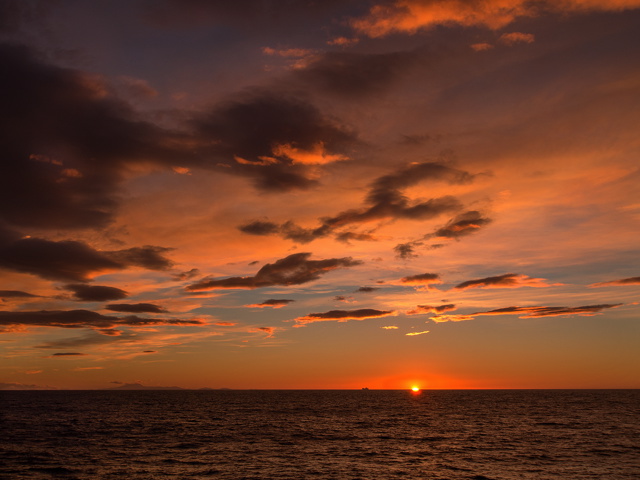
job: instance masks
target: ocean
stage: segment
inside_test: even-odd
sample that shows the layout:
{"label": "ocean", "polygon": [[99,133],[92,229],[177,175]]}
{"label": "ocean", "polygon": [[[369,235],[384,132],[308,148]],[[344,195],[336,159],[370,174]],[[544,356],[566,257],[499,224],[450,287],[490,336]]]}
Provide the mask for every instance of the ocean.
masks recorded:
{"label": "ocean", "polygon": [[170,479],[334,479],[533,480],[640,480],[640,390],[519,390],[423,391],[417,394],[407,391],[273,391],[237,390],[192,391],[0,391],[0,478],[13,480],[66,479],[88,480],[119,479],[129,480]]}

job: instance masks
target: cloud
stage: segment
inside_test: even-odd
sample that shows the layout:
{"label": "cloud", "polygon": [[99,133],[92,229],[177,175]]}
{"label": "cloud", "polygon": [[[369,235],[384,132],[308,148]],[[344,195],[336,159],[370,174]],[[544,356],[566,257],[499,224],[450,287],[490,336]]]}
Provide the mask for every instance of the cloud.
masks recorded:
{"label": "cloud", "polygon": [[145,246],[113,251],[100,251],[82,242],[69,240],[57,241],[31,237],[0,240],[0,268],[36,275],[49,280],[84,281],[88,280],[92,274],[121,270],[131,267],[140,267],[153,270],[164,270],[169,268],[173,263],[162,255],[172,249],[154,246]]}
{"label": "cloud", "polygon": [[519,43],[533,43],[535,40],[535,36],[532,34],[517,32],[513,32],[509,33],[502,34],[499,38],[500,42],[510,46]]}
{"label": "cloud", "polygon": [[387,330],[394,330],[400,328],[396,326],[383,326],[379,328],[381,328]]}
{"label": "cloud", "polygon": [[561,285],[562,284],[552,284],[546,283],[546,280],[541,278],[532,278],[525,275],[509,273],[503,275],[471,280],[463,282],[455,286],[454,289],[461,290],[472,288],[509,288],[536,287],[538,288]]}
{"label": "cloud", "polygon": [[[3,174],[0,178],[0,223],[20,228],[70,229],[104,227],[112,222],[119,202],[120,186],[134,165],[154,165],[170,170],[179,162],[184,172],[197,167],[252,177],[258,188],[274,192],[308,188],[316,184],[318,165],[348,159],[350,149],[357,141],[355,133],[334,119],[324,115],[313,105],[304,100],[273,92],[255,89],[195,114],[179,125],[182,130],[165,129],[139,117],[130,105],[115,96],[111,87],[100,77],[46,63],[35,52],[24,46],[0,45],[0,61],[7,72],[0,80],[0,87],[7,99],[0,114],[0,129],[3,133],[2,154],[5,160]],[[116,262],[154,262],[149,250],[142,252],[136,250],[115,255]]]}
{"label": "cloud", "polygon": [[215,106],[207,111],[197,114],[190,122],[200,158],[207,158],[207,164],[212,161],[225,162],[227,171],[254,178],[256,187],[267,191],[278,192],[296,189],[307,189],[316,184],[312,165],[347,159],[350,148],[357,142],[356,134],[333,119],[325,116],[312,104],[297,98],[263,90],[256,90]]}
{"label": "cloud", "polygon": [[481,228],[491,223],[491,219],[482,216],[481,212],[475,211],[468,211],[458,215],[452,219],[443,227],[435,231],[433,234],[428,236],[429,237],[433,236],[443,238],[450,238],[457,239],[461,237],[469,235],[476,232]]}
{"label": "cloud", "polygon": [[537,318],[557,316],[569,316],[573,315],[586,316],[592,316],[601,312],[604,310],[618,307],[624,304],[601,304],[573,307],[559,306],[561,307],[545,306],[521,307],[516,306],[508,307],[487,311],[478,312],[466,315],[440,315],[431,317],[430,320],[440,323],[451,321],[463,321],[472,320],[479,316],[512,315],[517,315],[521,318]]}
{"label": "cloud", "polygon": [[439,274],[433,273],[425,273],[409,276],[404,277],[400,279],[400,284],[415,286],[421,289],[436,289],[432,285],[442,283]]}
{"label": "cloud", "polygon": [[97,76],[44,63],[33,51],[24,46],[0,45],[0,61],[7,73],[0,78],[0,88],[6,100],[0,113],[0,129],[2,137],[3,174],[0,178],[0,221],[18,227],[48,228],[52,229],[102,227],[111,221],[118,203],[119,185],[123,179],[127,164],[153,159],[160,163],[177,154],[167,146],[175,135],[151,123],[141,120],[127,104],[111,95],[108,86]]}
{"label": "cloud", "polygon": [[[474,176],[467,172],[438,162],[423,162],[408,165],[399,169],[393,173],[377,178],[371,185],[365,202],[368,206],[343,211],[332,217],[324,217],[320,219],[321,224],[314,228],[303,228],[291,221],[280,224],[267,221],[257,220],[237,227],[245,233],[256,235],[271,235],[276,234],[299,243],[307,243],[315,239],[327,236],[334,233],[339,229],[352,225],[357,225],[373,221],[406,219],[415,220],[423,220],[430,219],[442,214],[462,209],[460,202],[452,196],[412,201],[403,194],[403,190],[425,181],[442,181],[452,184],[465,184],[471,182]],[[355,232],[342,233],[338,232],[338,237],[344,240],[371,240],[374,238],[369,234],[360,235]]]}
{"label": "cloud", "polygon": [[426,55],[420,55],[416,52],[395,52],[371,54],[335,51],[316,55],[302,66],[293,72],[295,78],[324,92],[346,99],[362,98],[383,92],[404,72],[417,63],[418,59]]}
{"label": "cloud", "polygon": [[407,260],[420,256],[416,253],[416,248],[421,247],[429,249],[443,248],[444,244],[432,244],[425,247],[425,241],[434,238],[459,240],[461,238],[472,234],[490,223],[491,219],[483,216],[480,212],[474,210],[465,212],[457,215],[449,221],[445,226],[438,229],[435,232],[425,235],[419,239],[396,245],[394,249],[397,258]]}
{"label": "cloud", "polygon": [[73,352],[71,353],[55,353],[51,355],[51,357],[70,356],[85,356],[89,354]]}
{"label": "cloud", "polygon": [[551,307],[547,306],[529,307],[509,307],[488,311],[471,314],[472,316],[485,315],[523,315],[519,318],[535,318],[555,316],[574,315],[591,316],[604,310],[618,307],[623,304],[600,304],[596,305],[592,305],[573,307]]}
{"label": "cloud", "polygon": [[366,287],[361,287],[354,291],[356,292],[353,293],[370,293],[378,290],[380,289],[376,287],[364,286]]}
{"label": "cloud", "polygon": [[238,324],[234,322],[219,321],[221,322],[215,322],[214,325],[219,326],[235,326]]}
{"label": "cloud", "polygon": [[437,306],[425,305],[417,305],[415,309],[406,312],[407,315],[411,315],[426,314],[431,313],[440,314],[444,313],[448,311],[452,311],[456,310],[456,306],[453,304],[445,304]]}
{"label": "cloud", "polygon": [[74,296],[77,301],[100,302],[105,301],[122,299],[127,297],[129,294],[125,291],[115,287],[93,285],[77,284],[67,284],[64,288],[73,292]]}
{"label": "cloud", "polygon": [[191,270],[174,274],[172,274],[172,278],[176,280],[177,281],[182,281],[191,279],[199,275],[200,275],[200,271],[196,268],[191,269]]}
{"label": "cloud", "polygon": [[38,296],[26,292],[13,290],[0,290],[0,298],[4,299],[5,298],[37,298]]}
{"label": "cloud", "polygon": [[594,287],[617,286],[640,285],[640,277],[631,277],[627,278],[597,283],[591,284],[590,287]]}
{"label": "cloud", "polygon": [[430,320],[439,323],[448,322],[450,321],[455,322],[472,320],[476,318],[472,315],[450,315],[445,314],[441,315],[438,315],[430,317]]}
{"label": "cloud", "polygon": [[333,298],[336,301],[348,303],[353,303],[354,300],[353,297],[349,297],[342,295],[338,295]]}
{"label": "cloud", "polygon": [[251,289],[279,285],[296,285],[310,282],[318,279],[323,275],[333,270],[362,264],[362,262],[349,257],[318,260],[308,260],[312,253],[295,253],[273,263],[264,265],[254,276],[244,277],[232,277],[224,279],[216,280],[206,278],[199,282],[186,286],[187,291],[196,291],[232,288],[247,288]]}
{"label": "cloud", "polygon": [[0,325],[13,325],[36,326],[71,328],[87,328],[110,329],[116,326],[140,326],[169,325],[184,326],[203,325],[204,321],[197,319],[168,319],[146,318],[133,315],[124,317],[108,316],[90,310],[42,310],[40,311],[0,311]]}
{"label": "cloud", "polygon": [[273,337],[275,332],[275,328],[273,327],[258,327],[254,328],[255,331],[259,331],[267,333],[267,337],[265,338],[271,338]]}
{"label": "cloud", "polygon": [[471,45],[471,48],[475,51],[486,51],[491,49],[494,48],[491,44],[483,42],[484,43],[476,43]]}
{"label": "cloud", "polygon": [[148,303],[138,303],[136,304],[110,304],[105,307],[108,310],[117,312],[132,313],[167,313],[167,310],[160,306],[154,304]]}
{"label": "cloud", "polygon": [[373,38],[385,36],[396,32],[412,34],[441,25],[481,26],[493,29],[499,29],[523,17],[534,17],[544,12],[577,13],[599,11],[622,11],[640,7],[640,0],[566,0],[559,2],[552,0],[544,0],[533,2],[526,0],[397,0],[374,5],[366,16],[352,20],[351,25],[358,32]]}
{"label": "cloud", "polygon": [[420,332],[412,332],[404,334],[407,336],[416,336],[424,334],[429,333],[429,331],[422,331]]}
{"label": "cloud", "polygon": [[418,257],[415,253],[415,248],[424,244],[420,241],[414,241],[406,243],[399,244],[394,247],[394,251],[396,252],[396,257],[406,260]]}
{"label": "cloud", "polygon": [[371,318],[385,317],[394,314],[394,311],[388,311],[372,309],[359,309],[355,310],[333,310],[322,313],[312,313],[294,320],[299,324],[304,324],[325,321],[332,321],[345,322],[351,320],[363,320]]}
{"label": "cloud", "polygon": [[245,305],[246,307],[255,308],[281,308],[295,301],[294,300],[288,299],[268,299],[261,303]]}

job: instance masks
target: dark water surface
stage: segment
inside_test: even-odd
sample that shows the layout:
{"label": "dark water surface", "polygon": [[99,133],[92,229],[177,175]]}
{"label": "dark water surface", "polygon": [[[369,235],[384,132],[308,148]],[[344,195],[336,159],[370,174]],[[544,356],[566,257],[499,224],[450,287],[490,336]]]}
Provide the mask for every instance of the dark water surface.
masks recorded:
{"label": "dark water surface", "polygon": [[403,391],[0,391],[0,479],[34,479],[253,479],[456,479],[479,480],[552,479],[575,480],[640,480],[640,390],[502,391],[425,391],[418,395]]}

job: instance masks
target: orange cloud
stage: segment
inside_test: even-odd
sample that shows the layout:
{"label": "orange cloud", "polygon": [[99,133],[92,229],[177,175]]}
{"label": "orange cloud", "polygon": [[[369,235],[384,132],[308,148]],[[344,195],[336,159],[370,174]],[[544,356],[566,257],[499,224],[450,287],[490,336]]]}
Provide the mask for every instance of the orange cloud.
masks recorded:
{"label": "orange cloud", "polygon": [[472,320],[475,318],[473,315],[437,315],[432,317],[429,319],[438,323],[463,321]]}
{"label": "orange cloud", "polygon": [[267,338],[272,338],[274,335],[276,329],[273,327],[257,327],[252,330],[254,331],[263,332],[267,333],[266,339]]}
{"label": "orange cloud", "polygon": [[265,55],[274,56],[299,58],[304,57],[310,55],[314,53],[312,50],[295,48],[283,49],[276,49],[269,47],[263,47],[262,51]]}
{"label": "orange cloud", "polygon": [[522,17],[533,17],[544,11],[571,13],[598,11],[621,11],[640,7],[640,0],[544,0],[537,2],[525,0],[397,0],[392,5],[375,5],[365,17],[352,20],[351,25],[356,31],[372,38],[381,37],[397,32],[411,34],[441,25],[483,26],[495,30],[503,27]]}
{"label": "orange cloud", "polygon": [[415,336],[425,334],[430,332],[428,331],[423,331],[419,332],[413,332],[405,334],[407,336]]}
{"label": "orange cloud", "polygon": [[326,152],[324,144],[320,142],[307,149],[298,148],[290,144],[282,144],[276,145],[273,149],[273,155],[280,157],[285,157],[291,160],[292,164],[313,165],[322,165],[338,161],[348,160],[349,157],[338,154],[330,154]]}
{"label": "orange cloud", "polygon": [[486,43],[475,43],[477,44],[472,44],[471,47],[474,51],[485,51],[494,48],[492,44]]}
{"label": "orange cloud", "polygon": [[504,44],[511,46],[517,43],[533,43],[536,37],[532,34],[523,33],[519,32],[513,32],[511,33],[505,33],[500,36],[499,41]]}
{"label": "orange cloud", "polygon": [[404,277],[400,281],[401,284],[409,285],[414,286],[421,290],[436,289],[431,285],[437,284],[441,284],[442,282],[440,279],[438,274],[434,273],[423,273],[425,274],[420,274]]}
{"label": "orange cloud", "polygon": [[406,312],[407,315],[412,315],[432,313],[440,314],[448,311],[452,311],[456,310],[456,306],[453,304],[446,304],[444,305],[435,306],[427,305],[418,305],[415,309]]}

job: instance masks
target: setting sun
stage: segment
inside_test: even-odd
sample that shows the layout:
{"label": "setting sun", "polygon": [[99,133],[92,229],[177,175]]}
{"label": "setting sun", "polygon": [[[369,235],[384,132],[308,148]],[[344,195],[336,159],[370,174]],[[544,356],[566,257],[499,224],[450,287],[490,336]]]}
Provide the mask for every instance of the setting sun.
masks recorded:
{"label": "setting sun", "polygon": [[417,386],[413,386],[411,389],[412,391],[416,393],[419,392],[420,392],[420,388]]}

